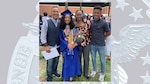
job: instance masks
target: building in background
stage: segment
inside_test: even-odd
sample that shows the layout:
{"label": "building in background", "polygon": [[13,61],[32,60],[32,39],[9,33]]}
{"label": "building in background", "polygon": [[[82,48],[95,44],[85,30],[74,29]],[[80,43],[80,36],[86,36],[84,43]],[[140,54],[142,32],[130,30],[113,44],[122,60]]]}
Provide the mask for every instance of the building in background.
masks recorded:
{"label": "building in background", "polygon": [[65,3],[40,3],[39,7],[40,5],[40,15],[44,14],[43,13],[43,12],[47,12],[49,15],[50,17],[51,12],[51,8],[54,6],[58,6],[59,7],[59,11],[60,13],[64,11],[64,10],[68,8],[74,15],[75,13],[75,11],[78,10],[83,10],[85,14],[87,14],[92,15],[93,11],[93,7],[95,6],[99,6],[98,5],[102,7],[103,11],[102,9],[102,14],[105,16],[111,16],[111,10],[110,5],[111,7],[110,2],[100,3],[70,3],[72,2],[68,3],[67,2]]}

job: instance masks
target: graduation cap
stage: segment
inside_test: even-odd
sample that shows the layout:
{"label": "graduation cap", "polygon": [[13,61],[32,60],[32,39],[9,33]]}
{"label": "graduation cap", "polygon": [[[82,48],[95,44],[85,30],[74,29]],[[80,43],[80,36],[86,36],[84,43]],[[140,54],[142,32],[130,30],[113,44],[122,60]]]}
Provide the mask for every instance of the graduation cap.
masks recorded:
{"label": "graduation cap", "polygon": [[60,14],[63,15],[68,15],[72,16],[73,15],[71,11],[68,9],[65,10],[65,11]]}

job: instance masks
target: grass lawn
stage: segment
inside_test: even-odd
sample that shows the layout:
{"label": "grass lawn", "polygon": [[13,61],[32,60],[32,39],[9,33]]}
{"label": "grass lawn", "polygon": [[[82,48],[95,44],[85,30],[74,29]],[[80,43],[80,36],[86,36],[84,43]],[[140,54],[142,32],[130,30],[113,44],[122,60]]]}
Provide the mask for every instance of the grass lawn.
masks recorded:
{"label": "grass lawn", "polygon": [[[47,81],[46,80],[46,75],[47,77],[46,72],[46,61],[43,57],[41,53],[41,47],[40,49],[40,52],[39,61],[40,59],[39,63],[40,61],[39,66],[39,70],[40,78],[39,78],[41,82]],[[77,81],[89,81],[98,82],[99,75],[100,71],[100,63],[98,53],[96,57],[97,63],[98,73],[97,73],[95,77],[94,77],[89,80],[86,79],[83,75],[80,77],[75,77],[74,80]],[[105,80],[103,81],[110,82],[111,72],[110,73],[111,69],[110,66],[111,68],[111,61],[107,60],[106,63],[106,67]],[[58,73],[60,73],[61,75],[62,67],[62,56],[60,56],[58,67]],[[91,55],[90,55],[89,70],[89,74],[91,72],[93,68],[92,63]],[[53,77],[53,81],[57,81],[55,82],[59,81],[62,81],[64,79],[60,78]]]}

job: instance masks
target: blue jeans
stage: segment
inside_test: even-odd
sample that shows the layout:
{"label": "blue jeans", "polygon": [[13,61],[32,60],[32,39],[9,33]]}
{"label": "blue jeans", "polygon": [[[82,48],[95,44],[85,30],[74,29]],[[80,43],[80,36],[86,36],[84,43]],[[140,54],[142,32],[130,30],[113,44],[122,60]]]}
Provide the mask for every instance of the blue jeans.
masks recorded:
{"label": "blue jeans", "polygon": [[[47,74],[47,81],[52,81],[52,76],[53,74],[57,74],[57,68],[59,60],[59,56],[48,60],[47,61],[47,68],[46,66]],[[57,49],[58,51],[59,53],[59,49]]]}
{"label": "blue jeans", "polygon": [[91,45],[91,51],[92,57],[93,71],[97,71],[96,60],[96,53],[98,50],[99,57],[101,64],[101,73],[104,74],[105,72],[106,63],[105,56],[105,46],[99,46]]}

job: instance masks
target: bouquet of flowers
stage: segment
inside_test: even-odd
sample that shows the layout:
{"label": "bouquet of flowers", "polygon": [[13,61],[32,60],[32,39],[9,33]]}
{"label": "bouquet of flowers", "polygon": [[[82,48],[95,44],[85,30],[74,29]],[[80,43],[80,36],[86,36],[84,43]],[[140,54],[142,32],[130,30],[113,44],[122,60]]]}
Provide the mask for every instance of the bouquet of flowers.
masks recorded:
{"label": "bouquet of flowers", "polygon": [[[75,27],[71,30],[70,31],[67,37],[68,38],[66,38],[69,44],[73,44],[79,42],[81,42],[84,37],[82,33],[80,32],[78,28]],[[73,55],[74,55],[74,54],[73,50],[69,50],[68,55],[71,55],[69,54]]]}
{"label": "bouquet of flowers", "polygon": [[78,28],[74,28],[73,31],[73,41],[74,43],[81,42],[84,37],[82,33],[80,32]]}

